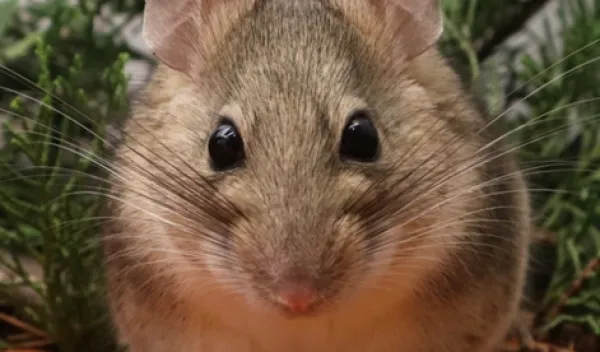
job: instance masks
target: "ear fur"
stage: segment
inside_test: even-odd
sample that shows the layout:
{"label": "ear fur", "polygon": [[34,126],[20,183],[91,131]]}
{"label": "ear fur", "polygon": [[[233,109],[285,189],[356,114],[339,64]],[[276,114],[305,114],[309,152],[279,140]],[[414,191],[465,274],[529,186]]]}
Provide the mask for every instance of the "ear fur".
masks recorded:
{"label": "ear fur", "polygon": [[144,12],[143,35],[145,41],[159,61],[173,69],[191,76],[201,69],[215,47],[217,40],[228,31],[239,15],[251,8],[253,0],[146,0]]}
{"label": "ear fur", "polygon": [[178,71],[187,72],[191,69],[191,63],[190,52],[194,52],[194,47],[196,43],[193,39],[193,18],[197,8],[194,0],[146,0],[143,19],[143,38],[158,60],[170,67]]}
{"label": "ear fur", "polygon": [[381,39],[381,35],[394,44],[393,50],[409,59],[418,56],[436,44],[443,33],[443,20],[440,0],[332,0],[360,27],[365,30],[367,35]]}
{"label": "ear fur", "polygon": [[[239,16],[252,8],[255,0],[146,0],[144,15],[143,36],[147,44],[162,63],[176,70],[191,76],[203,67],[205,62],[215,48],[217,40],[228,31]],[[369,35],[378,37],[383,34],[390,42],[395,44],[392,50],[401,55],[410,58],[420,55],[436,43],[443,32],[443,20],[441,14],[440,0],[330,0],[339,6],[347,15],[352,20]]]}

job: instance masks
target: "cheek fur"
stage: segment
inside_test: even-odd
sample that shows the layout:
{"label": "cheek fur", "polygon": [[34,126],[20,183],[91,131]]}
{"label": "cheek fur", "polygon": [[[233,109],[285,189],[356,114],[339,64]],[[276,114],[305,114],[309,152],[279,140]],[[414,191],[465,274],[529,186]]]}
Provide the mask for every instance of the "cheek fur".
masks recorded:
{"label": "cheek fur", "polygon": [[371,260],[368,264],[370,273],[369,278],[370,287],[384,287],[409,294],[422,285],[420,284],[429,277],[430,273],[440,271],[440,266],[455,253],[452,249],[457,248],[456,243],[460,242],[465,230],[465,226],[459,222],[450,220],[448,214],[454,214],[448,208],[455,208],[460,205],[455,203],[432,211],[400,226],[391,228],[377,237],[378,244],[372,249]]}

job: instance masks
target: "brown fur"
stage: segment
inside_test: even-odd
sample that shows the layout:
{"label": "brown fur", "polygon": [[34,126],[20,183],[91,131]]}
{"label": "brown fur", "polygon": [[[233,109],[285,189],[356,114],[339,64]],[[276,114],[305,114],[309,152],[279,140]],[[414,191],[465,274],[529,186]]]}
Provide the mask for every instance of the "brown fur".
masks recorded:
{"label": "brown fur", "polygon": [[[414,58],[390,55],[390,37],[379,37],[355,23],[347,0],[312,0],[302,1],[263,0],[229,26],[200,70],[188,75],[162,65],[134,109],[115,162],[113,223],[106,228],[105,248],[108,264],[109,299],[120,337],[135,352],[187,351],[244,351],[273,352],[335,351],[488,352],[503,337],[516,311],[523,283],[529,228],[528,202],[524,185],[514,161],[499,142],[480,153],[476,152],[500,135],[489,128],[460,87],[458,79],[433,48]],[[381,138],[382,156],[375,164],[346,164],[338,159],[337,148],[348,114],[355,108],[370,108]],[[289,318],[271,304],[273,279],[296,272],[315,278],[324,304],[310,316]],[[247,164],[224,174],[211,170],[206,145],[220,114],[234,120],[246,145]]]}

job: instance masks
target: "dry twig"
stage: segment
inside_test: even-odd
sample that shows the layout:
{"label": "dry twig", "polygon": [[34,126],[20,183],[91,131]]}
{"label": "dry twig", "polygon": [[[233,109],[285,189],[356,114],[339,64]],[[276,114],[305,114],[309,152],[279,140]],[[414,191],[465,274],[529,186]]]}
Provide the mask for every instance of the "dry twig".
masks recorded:
{"label": "dry twig", "polygon": [[1,320],[13,326],[21,329],[40,338],[49,339],[49,337],[44,331],[24,322],[4,313],[0,313],[0,320]]}
{"label": "dry twig", "polygon": [[589,262],[581,273],[571,284],[567,290],[563,293],[558,301],[547,310],[546,319],[552,319],[556,317],[560,312],[566,303],[568,299],[577,294],[581,289],[585,281],[590,277],[598,270],[600,270],[600,258],[595,258]]}

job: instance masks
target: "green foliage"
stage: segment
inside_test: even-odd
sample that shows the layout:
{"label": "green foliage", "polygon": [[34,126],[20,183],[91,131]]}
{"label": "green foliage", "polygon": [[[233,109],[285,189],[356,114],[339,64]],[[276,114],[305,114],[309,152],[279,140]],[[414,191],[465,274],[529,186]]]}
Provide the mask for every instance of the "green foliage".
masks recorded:
{"label": "green foliage", "polygon": [[[0,313],[3,306],[12,307],[15,316],[42,329],[55,341],[60,351],[110,352],[117,350],[108,322],[103,294],[102,261],[98,246],[99,211],[104,183],[103,159],[110,153],[105,130],[127,105],[127,82],[123,69],[129,57],[143,58],[125,44],[118,34],[124,22],[98,30],[94,23],[107,10],[123,13],[125,19],[140,14],[144,0],[80,0],[76,6],[65,0],[35,2],[20,10],[14,0],[0,0],[0,115],[5,124],[4,145],[0,145],[0,267],[12,274],[0,281]],[[550,33],[537,44],[533,54],[524,56],[518,65],[508,68],[520,89],[502,95],[501,104],[489,107],[494,114],[513,108],[512,103],[522,99],[527,109],[510,122],[514,130],[510,135],[530,182],[537,226],[557,236],[550,252],[553,262],[550,280],[542,285],[543,297],[535,304],[540,332],[550,332],[568,323],[575,323],[600,337],[600,275],[596,269],[584,276],[590,264],[600,257],[600,169],[595,166],[600,164],[600,85],[600,45],[594,42],[600,38],[600,0],[591,5],[583,0],[561,1],[561,20],[566,28],[562,38],[553,45]],[[443,51],[451,57],[473,88],[484,80],[481,49],[495,28],[505,22],[512,9],[527,1],[517,0],[444,0],[446,31],[441,44]],[[42,277],[31,277],[23,258],[33,259],[41,267]],[[22,290],[26,288],[35,297],[24,302]],[[52,24],[46,28],[38,27],[39,21],[46,19]],[[572,290],[577,279],[582,283],[579,290]]]}
{"label": "green foliage", "polygon": [[[99,75],[113,59],[121,53],[126,51],[132,58],[140,58],[139,54],[129,49],[120,36],[120,32],[129,19],[143,9],[144,0],[79,0],[77,5],[71,5],[71,0],[57,0],[53,1],[33,1],[24,9],[16,11],[9,22],[2,22],[0,17],[0,28],[7,27],[0,35],[0,62],[29,80],[36,81],[41,73],[38,60],[34,53],[36,41],[41,37],[54,48],[53,61],[48,64],[52,74],[67,76],[71,59],[77,54],[86,59],[85,68],[80,75],[80,88],[85,90],[92,89],[97,82]],[[0,86],[21,89],[29,89],[23,79],[17,79],[8,75],[0,75]],[[114,13],[123,14],[124,19],[114,24],[107,21]],[[1,5],[4,1],[8,4],[11,0],[0,0]],[[4,17],[3,7],[0,11]]]}
{"label": "green foliage", "polygon": [[[41,327],[57,342],[62,351],[90,350],[90,346],[98,346],[97,352],[115,350],[108,342],[112,341],[103,299],[101,258],[96,238],[97,229],[89,224],[97,216],[101,198],[99,194],[90,191],[89,174],[98,174],[94,170],[96,156],[104,154],[104,122],[108,113],[121,108],[126,101],[123,93],[127,83],[122,70],[128,56],[122,55],[110,66],[106,68],[99,83],[99,88],[91,99],[88,93],[76,86],[84,65],[80,56],[75,55],[67,76],[52,76],[48,68],[52,56],[51,46],[40,44],[36,51],[42,70],[37,86],[44,91],[39,109],[34,109],[21,97],[17,97],[9,104],[16,115],[5,123],[8,145],[2,150],[0,172],[0,208],[2,215],[0,237],[4,248],[11,255],[0,262],[19,279],[1,283],[3,288],[0,292],[9,301],[19,298],[13,296],[23,286],[33,288],[36,295],[35,303],[21,306],[20,316]],[[86,127],[57,109],[61,101],[70,101],[74,111],[94,117],[93,129]],[[42,266],[43,280],[30,278],[18,257],[23,255],[33,258]],[[96,136],[85,149],[75,143],[80,136],[83,129]],[[89,107],[94,105],[107,106],[105,110],[91,115]],[[95,186],[101,189],[101,180]]]}
{"label": "green foliage", "polygon": [[[563,26],[567,29],[561,38],[552,45],[541,45],[535,53],[522,59],[523,67],[518,73],[520,81],[529,83],[516,95],[527,99],[528,112],[520,115],[517,124],[516,140],[528,146],[519,149],[522,162],[527,168],[539,170],[531,174],[530,181],[540,227],[555,234],[557,238],[555,271],[547,292],[543,305],[548,306],[555,304],[572,285],[575,278],[581,277],[587,265],[600,258],[600,141],[600,85],[600,45],[600,0],[591,5],[585,1],[561,2],[560,17]],[[582,288],[565,302],[565,309],[557,316],[547,318],[543,328],[548,329],[566,322],[581,323],[600,336],[600,275],[597,270],[586,279]],[[572,24],[567,20],[572,17]],[[548,40],[553,36],[548,33]]]}
{"label": "green foliage", "polygon": [[467,64],[469,69],[467,74],[471,80],[476,80],[479,75],[480,65],[474,45],[474,37],[475,33],[474,29],[480,21],[486,18],[484,14],[477,12],[478,0],[461,1],[457,0],[449,0],[443,2],[445,19],[445,29],[441,44],[441,48],[448,57],[457,59],[459,63],[463,65]]}
{"label": "green foliage", "polygon": [[10,24],[12,20],[13,16],[16,11],[18,7],[18,0],[2,0],[0,3],[0,35],[2,35]]}
{"label": "green foliage", "polygon": [[[28,10],[36,19],[49,18],[60,25],[41,31],[29,28],[14,16],[11,23],[0,22],[7,34],[0,38],[6,49],[0,52],[0,59],[7,64],[0,70],[0,96],[5,102],[0,110],[3,119],[5,144],[0,151],[0,252],[0,264],[7,277],[0,282],[0,303],[11,306],[16,317],[42,329],[61,351],[117,351],[105,304],[103,282],[103,262],[99,249],[98,228],[104,178],[102,158],[107,157],[106,124],[127,106],[127,78],[124,74],[124,67],[131,53],[115,40],[115,27],[104,34],[95,34],[93,45],[85,45],[91,36],[93,19],[107,1],[83,2],[78,8],[61,1],[33,4]],[[31,268],[24,266],[25,259],[33,260],[33,267],[40,267],[40,277],[31,277]],[[116,9],[134,6],[120,1],[111,4]],[[23,292],[29,293],[25,301]]]}

